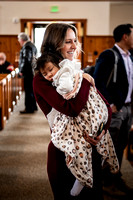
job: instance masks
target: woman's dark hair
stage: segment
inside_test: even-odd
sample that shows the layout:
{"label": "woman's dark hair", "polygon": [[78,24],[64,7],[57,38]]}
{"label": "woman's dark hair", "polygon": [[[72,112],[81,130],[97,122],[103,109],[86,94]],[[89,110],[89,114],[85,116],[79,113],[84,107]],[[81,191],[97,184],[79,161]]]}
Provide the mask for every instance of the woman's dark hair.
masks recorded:
{"label": "woman's dark hair", "polygon": [[52,50],[57,52],[60,53],[60,49],[63,47],[66,34],[66,33],[69,28],[73,30],[75,34],[75,35],[77,39],[77,31],[76,27],[70,24],[64,23],[53,23],[49,24],[46,28],[46,32],[45,30],[43,41],[41,47],[41,52],[42,54],[50,49],[52,49]]}
{"label": "woman's dark hair", "polygon": [[131,24],[123,24],[119,25],[114,29],[113,34],[115,41],[116,42],[120,42],[124,34],[130,35],[131,31],[131,28],[133,28],[133,25]]}

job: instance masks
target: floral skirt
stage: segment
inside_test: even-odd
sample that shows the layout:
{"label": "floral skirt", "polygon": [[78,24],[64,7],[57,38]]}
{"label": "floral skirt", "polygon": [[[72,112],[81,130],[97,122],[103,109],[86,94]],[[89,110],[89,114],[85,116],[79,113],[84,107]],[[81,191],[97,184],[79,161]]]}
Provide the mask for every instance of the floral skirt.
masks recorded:
{"label": "floral skirt", "polygon": [[[92,147],[90,143],[87,142],[83,136],[84,131],[92,137],[97,137],[97,132],[101,123],[106,123],[108,118],[108,111],[106,106],[104,102],[98,93],[91,87],[89,94],[88,101],[83,109],[77,117],[70,117],[60,113],[56,116],[52,129],[51,139],[54,145],[66,154],[66,163],[68,167],[72,173],[81,183],[81,184],[85,185],[89,187],[93,187],[92,151]],[[108,130],[96,146],[98,153],[103,157],[101,162],[103,167],[108,164],[112,173],[117,173],[119,169],[119,165],[112,140]]]}

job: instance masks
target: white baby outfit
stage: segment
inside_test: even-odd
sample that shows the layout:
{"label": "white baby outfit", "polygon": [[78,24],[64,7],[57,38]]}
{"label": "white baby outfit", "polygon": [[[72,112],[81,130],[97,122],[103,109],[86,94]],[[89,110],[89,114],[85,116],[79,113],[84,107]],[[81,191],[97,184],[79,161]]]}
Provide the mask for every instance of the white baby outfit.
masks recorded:
{"label": "white baby outfit", "polygon": [[[90,85],[88,100],[86,104],[80,113],[77,117],[70,117],[57,111],[54,108],[47,117],[52,130],[51,139],[54,145],[59,149],[65,153],[66,159],[66,163],[68,167],[72,173],[81,184],[89,187],[93,187],[93,182],[92,159],[92,148],[91,144],[86,141],[84,137],[84,133],[88,133],[91,137],[95,138],[99,129],[101,123],[107,124],[108,116],[108,110],[106,104],[98,93],[96,88]],[[77,89],[75,95],[77,94],[80,89],[82,82],[82,76],[83,72],[82,72],[80,63],[78,63],[65,59],[60,63],[60,70],[56,74],[53,79],[53,83],[56,87],[58,93],[63,95],[69,92],[73,89],[74,85],[74,79],[76,74],[79,73],[79,81]],[[108,130],[96,146],[97,151],[102,157],[103,164],[108,163],[110,167],[111,173],[115,173],[119,170],[119,166],[114,147],[111,137]]]}

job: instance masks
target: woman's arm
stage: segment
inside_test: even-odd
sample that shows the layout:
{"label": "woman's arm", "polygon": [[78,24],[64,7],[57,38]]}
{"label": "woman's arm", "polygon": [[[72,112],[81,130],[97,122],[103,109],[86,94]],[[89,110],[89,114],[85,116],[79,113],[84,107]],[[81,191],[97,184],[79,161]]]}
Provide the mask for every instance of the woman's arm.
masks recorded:
{"label": "woman's arm", "polygon": [[91,83],[94,88],[95,86],[95,82],[92,76],[86,73],[83,73],[83,77]]}
{"label": "woman's arm", "polygon": [[50,112],[52,108],[54,108],[58,111],[72,117],[78,116],[79,112],[80,113],[84,106],[87,101],[89,93],[90,85],[90,83],[85,79],[83,79],[81,87],[76,97],[69,100],[65,100],[62,96],[57,93],[56,88],[52,86],[52,83],[44,79],[42,75],[39,73],[35,75],[33,82],[33,87],[36,100],[38,104],[46,116],[49,112]]}

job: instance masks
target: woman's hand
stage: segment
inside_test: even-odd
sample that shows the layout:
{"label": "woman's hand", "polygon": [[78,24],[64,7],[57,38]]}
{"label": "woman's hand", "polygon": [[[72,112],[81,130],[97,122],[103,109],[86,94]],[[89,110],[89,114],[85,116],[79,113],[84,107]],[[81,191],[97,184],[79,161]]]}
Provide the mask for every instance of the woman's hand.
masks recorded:
{"label": "woman's hand", "polygon": [[105,130],[102,130],[101,134],[96,137],[95,139],[99,142],[105,133]]}
{"label": "woman's hand", "polygon": [[93,77],[86,73],[83,73],[83,78],[87,79],[92,85],[94,88],[95,86],[95,82],[93,78]]}
{"label": "woman's hand", "polygon": [[86,141],[95,146],[96,146],[101,139],[105,133],[105,130],[103,130],[99,136],[98,136],[94,139],[87,134],[89,133],[83,133],[83,136]]}

